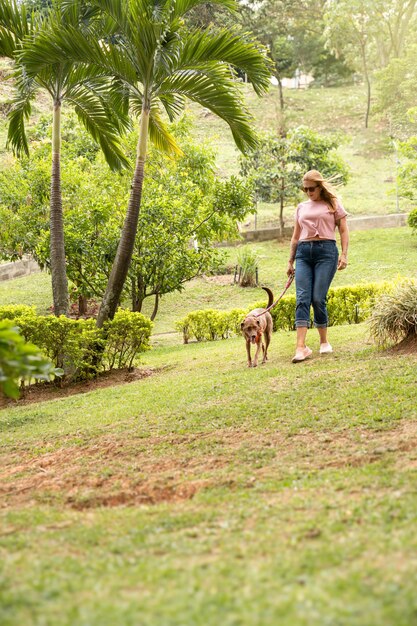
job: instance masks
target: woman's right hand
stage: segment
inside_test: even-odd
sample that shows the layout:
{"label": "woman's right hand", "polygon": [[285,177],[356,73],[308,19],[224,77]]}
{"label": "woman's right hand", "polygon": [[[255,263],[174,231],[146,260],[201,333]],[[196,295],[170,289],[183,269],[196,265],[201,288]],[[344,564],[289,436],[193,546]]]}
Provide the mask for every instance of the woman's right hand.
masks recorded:
{"label": "woman's right hand", "polygon": [[287,272],[287,276],[289,277],[293,275],[295,271],[294,266],[294,262],[290,260],[289,262],[288,260]]}

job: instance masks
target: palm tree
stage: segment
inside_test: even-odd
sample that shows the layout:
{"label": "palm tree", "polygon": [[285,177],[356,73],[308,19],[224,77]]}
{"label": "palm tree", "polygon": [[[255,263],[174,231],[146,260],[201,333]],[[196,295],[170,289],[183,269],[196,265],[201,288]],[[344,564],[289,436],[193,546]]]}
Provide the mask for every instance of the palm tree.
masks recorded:
{"label": "palm tree", "polygon": [[[91,4],[99,9],[105,18],[106,36],[92,45],[86,34],[71,26],[55,31],[53,45],[42,36],[32,44],[33,58],[26,66],[27,72],[39,71],[41,63],[35,57],[48,49],[53,60],[70,57],[79,62],[88,63],[113,77],[113,96],[115,105],[140,116],[140,123],[135,166],[127,211],[116,255],[97,320],[99,328],[108,319],[113,317],[118,305],[131,261],[137,229],[149,137],[159,147],[173,154],[181,152],[162,117],[163,108],[171,121],[181,112],[187,99],[198,103],[227,122],[239,149],[243,151],[256,143],[256,137],[251,125],[251,117],[244,104],[235,68],[244,71],[259,96],[268,89],[271,69],[265,53],[249,36],[232,29],[215,31],[186,30],[184,16],[204,0],[91,0]],[[236,8],[235,0],[218,0],[217,4],[232,10]]]}
{"label": "palm tree", "polygon": [[6,55],[16,61],[15,77],[17,92],[10,114],[8,141],[18,156],[30,153],[25,132],[25,121],[31,114],[31,102],[40,88],[51,96],[53,109],[51,190],[50,197],[50,263],[54,310],[55,315],[68,314],[68,285],[66,269],[61,184],[61,113],[64,100],[73,107],[78,117],[93,137],[100,145],[110,166],[114,169],[129,165],[127,159],[123,156],[116,134],[122,129],[125,117],[116,115],[105,99],[105,81],[96,68],[67,59],[52,63],[46,57],[46,62],[39,71],[29,76],[24,67],[26,53],[30,57],[29,46],[41,34],[47,38],[50,31],[72,25],[76,29],[83,25],[86,31],[90,16],[81,5],[74,5],[71,9],[63,2],[57,1],[51,12],[28,16],[24,5],[19,5],[13,0],[0,0],[0,55]]}

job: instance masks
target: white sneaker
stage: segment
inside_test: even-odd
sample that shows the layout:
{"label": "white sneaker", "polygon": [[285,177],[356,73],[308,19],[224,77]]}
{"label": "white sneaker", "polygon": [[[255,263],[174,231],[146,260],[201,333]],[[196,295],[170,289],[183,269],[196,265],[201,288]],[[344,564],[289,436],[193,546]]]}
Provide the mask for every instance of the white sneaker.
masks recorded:
{"label": "white sneaker", "polygon": [[328,354],[333,353],[333,349],[331,345],[328,343],[324,343],[320,345],[320,351],[319,349],[320,354]]}
{"label": "white sneaker", "polygon": [[304,348],[297,348],[296,351],[295,355],[292,359],[292,363],[302,362],[308,358],[310,358],[312,354],[312,350],[310,348],[306,347]]}

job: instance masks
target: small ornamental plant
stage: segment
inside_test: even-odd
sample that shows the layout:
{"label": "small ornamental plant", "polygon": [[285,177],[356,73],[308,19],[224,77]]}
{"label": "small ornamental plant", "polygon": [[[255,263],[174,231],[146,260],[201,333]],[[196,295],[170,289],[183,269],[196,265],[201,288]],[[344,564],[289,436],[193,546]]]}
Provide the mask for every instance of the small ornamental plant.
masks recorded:
{"label": "small ornamental plant", "polygon": [[374,307],[369,321],[371,334],[374,339],[379,345],[384,346],[392,344],[398,344],[403,341],[412,338],[417,339],[417,281],[407,280],[397,284],[390,292],[381,294],[377,300]]}

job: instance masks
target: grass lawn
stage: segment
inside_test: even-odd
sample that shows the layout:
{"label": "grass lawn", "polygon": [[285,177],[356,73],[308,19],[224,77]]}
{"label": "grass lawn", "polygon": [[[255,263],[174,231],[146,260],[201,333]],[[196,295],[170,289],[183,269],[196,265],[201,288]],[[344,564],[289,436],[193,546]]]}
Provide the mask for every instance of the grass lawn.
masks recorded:
{"label": "grass lawn", "polygon": [[145,356],[144,365],[156,369],[153,376],[134,383],[44,403],[1,410],[0,615],[1,626],[59,626],[168,625],[316,626],[327,624],[366,626],[412,625],[417,615],[416,521],[417,413],[415,398],[417,355],[378,353],[368,341],[366,325],[330,329],[335,355],[319,358],[315,334],[309,339],[316,356],[305,364],[291,365],[294,333],[275,333],[268,365],[247,370],[242,339],[156,349]]}

